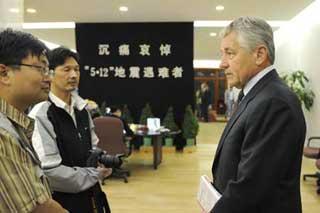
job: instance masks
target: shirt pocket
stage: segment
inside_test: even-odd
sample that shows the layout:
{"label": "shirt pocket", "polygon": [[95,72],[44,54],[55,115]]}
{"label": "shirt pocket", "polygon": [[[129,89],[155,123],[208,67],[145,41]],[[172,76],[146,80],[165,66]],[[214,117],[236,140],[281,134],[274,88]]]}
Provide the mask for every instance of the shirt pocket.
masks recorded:
{"label": "shirt pocket", "polygon": [[16,163],[25,164],[26,166],[30,166],[32,163],[31,157],[27,151],[23,149],[18,141],[7,132],[2,130],[0,133],[0,155],[9,159]]}

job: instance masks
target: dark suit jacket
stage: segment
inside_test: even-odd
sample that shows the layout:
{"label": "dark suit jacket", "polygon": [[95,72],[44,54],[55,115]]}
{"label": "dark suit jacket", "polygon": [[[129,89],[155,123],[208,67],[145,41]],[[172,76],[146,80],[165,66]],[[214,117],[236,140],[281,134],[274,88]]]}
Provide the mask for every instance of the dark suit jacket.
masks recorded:
{"label": "dark suit jacket", "polygon": [[221,198],[217,203],[212,212],[217,213],[301,213],[300,184],[300,178],[303,144],[304,144],[306,127],[304,118],[300,103],[296,96],[282,81],[275,70],[273,70],[263,77],[249,92],[243,99],[228,123],[221,137],[212,167],[212,172],[214,181],[213,184],[222,194]]}
{"label": "dark suit jacket", "polygon": [[209,104],[210,106],[211,102],[211,95],[209,89],[201,93],[201,105],[208,107]]}

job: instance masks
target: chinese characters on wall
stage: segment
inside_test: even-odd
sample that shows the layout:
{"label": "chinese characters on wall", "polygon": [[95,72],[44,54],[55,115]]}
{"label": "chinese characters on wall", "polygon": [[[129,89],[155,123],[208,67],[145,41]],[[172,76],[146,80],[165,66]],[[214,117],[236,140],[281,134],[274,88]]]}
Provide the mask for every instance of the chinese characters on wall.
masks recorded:
{"label": "chinese characters on wall", "polygon": [[[122,65],[114,66],[101,66],[101,67],[85,65],[84,70],[89,72],[91,77],[109,78],[110,77],[117,78],[142,79],[140,78],[149,79],[167,79],[171,78],[176,79],[183,77],[183,67],[178,65],[164,66],[146,66],[142,67],[134,65],[132,66],[126,66]],[[119,51],[112,52],[110,44],[98,44],[97,51],[98,56],[103,57],[107,57],[113,55],[121,57],[126,56],[130,56],[130,54],[134,54],[143,57],[147,57],[153,54],[157,54],[161,57],[169,57],[171,54],[171,44],[161,44],[157,49],[158,53],[151,53],[151,45],[147,44],[140,44],[137,53],[132,53],[131,49],[129,44],[122,44],[115,48]]]}

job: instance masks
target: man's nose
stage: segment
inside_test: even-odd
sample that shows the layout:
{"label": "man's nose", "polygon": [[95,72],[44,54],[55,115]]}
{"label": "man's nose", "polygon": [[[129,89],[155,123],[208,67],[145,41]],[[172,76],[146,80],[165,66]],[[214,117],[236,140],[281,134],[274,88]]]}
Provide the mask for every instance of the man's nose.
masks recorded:
{"label": "man's nose", "polygon": [[45,82],[47,82],[51,83],[53,76],[51,75],[44,75],[44,78],[43,78]]}
{"label": "man's nose", "polygon": [[219,67],[222,69],[224,69],[228,68],[229,65],[227,61],[223,56],[221,59],[221,61]]}
{"label": "man's nose", "polygon": [[70,72],[70,76],[73,77],[77,77],[79,75],[77,71],[74,69],[73,68]]}

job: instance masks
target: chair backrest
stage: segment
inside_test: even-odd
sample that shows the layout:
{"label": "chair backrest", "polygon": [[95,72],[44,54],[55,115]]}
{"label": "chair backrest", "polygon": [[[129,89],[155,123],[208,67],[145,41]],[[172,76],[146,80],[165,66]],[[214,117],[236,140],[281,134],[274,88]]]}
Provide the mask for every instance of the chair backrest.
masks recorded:
{"label": "chair backrest", "polygon": [[320,137],[311,137],[307,139],[309,140],[308,141],[305,147],[304,146],[303,154],[305,157],[315,159],[319,159],[320,145]]}
{"label": "chair backrest", "polygon": [[125,147],[124,139],[123,126],[122,121],[118,118],[114,117],[110,117],[100,116],[102,117],[97,117],[93,120],[95,127],[95,131],[99,139],[98,147],[104,150],[109,154],[114,155],[119,154],[123,154],[127,155],[128,154],[128,150],[126,146]]}
{"label": "chair backrest", "polygon": [[320,159],[317,159],[316,163],[316,167],[320,170]]}
{"label": "chair backrest", "polygon": [[303,155],[308,158],[317,159],[319,156],[319,150],[320,152],[319,148],[307,147],[309,146],[305,147],[304,146]]}

